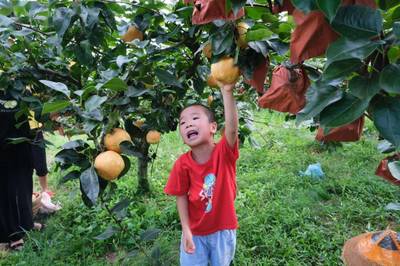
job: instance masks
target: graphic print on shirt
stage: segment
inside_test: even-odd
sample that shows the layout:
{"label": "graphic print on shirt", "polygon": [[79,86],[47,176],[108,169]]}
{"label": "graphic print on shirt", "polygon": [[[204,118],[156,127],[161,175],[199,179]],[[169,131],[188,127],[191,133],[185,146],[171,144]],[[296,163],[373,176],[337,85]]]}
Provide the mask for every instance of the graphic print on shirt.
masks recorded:
{"label": "graphic print on shirt", "polygon": [[202,202],[204,200],[206,200],[206,206],[205,213],[207,213],[211,211],[212,209],[212,202],[213,192],[215,184],[216,179],[215,175],[211,173],[206,176],[205,175],[203,187],[199,194],[201,198]]}

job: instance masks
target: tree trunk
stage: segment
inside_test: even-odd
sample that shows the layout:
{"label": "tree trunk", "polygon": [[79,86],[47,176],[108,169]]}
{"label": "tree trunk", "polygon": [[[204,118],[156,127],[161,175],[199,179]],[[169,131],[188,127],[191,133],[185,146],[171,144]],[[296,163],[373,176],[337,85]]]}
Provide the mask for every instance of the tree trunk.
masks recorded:
{"label": "tree trunk", "polygon": [[143,157],[144,158],[138,158],[138,187],[137,192],[138,194],[142,194],[149,193],[150,191],[150,186],[148,180],[148,167],[149,159],[148,154],[149,150],[149,146],[146,142],[142,145],[141,149]]}

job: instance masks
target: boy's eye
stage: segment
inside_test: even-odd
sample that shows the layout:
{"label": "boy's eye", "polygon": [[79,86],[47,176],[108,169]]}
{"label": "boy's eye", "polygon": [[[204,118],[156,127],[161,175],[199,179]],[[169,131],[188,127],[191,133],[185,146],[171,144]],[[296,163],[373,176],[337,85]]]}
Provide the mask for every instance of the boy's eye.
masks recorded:
{"label": "boy's eye", "polygon": [[194,120],[200,119],[197,117],[193,117],[193,121]]}
{"label": "boy's eye", "polygon": [[180,124],[181,126],[185,124],[185,122],[181,122]]}

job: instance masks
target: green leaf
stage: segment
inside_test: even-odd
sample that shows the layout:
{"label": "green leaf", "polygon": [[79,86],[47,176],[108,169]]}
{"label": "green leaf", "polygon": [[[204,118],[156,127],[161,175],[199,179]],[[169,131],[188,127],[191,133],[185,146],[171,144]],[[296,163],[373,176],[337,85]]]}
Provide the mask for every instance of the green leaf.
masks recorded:
{"label": "green leaf", "polygon": [[332,22],[341,3],[341,0],[328,0],[330,1],[324,0],[316,0],[318,6],[321,11],[322,9],[322,11],[329,20],[331,22]]}
{"label": "green leaf", "polygon": [[134,59],[131,59],[125,56],[119,55],[116,60],[116,62],[119,68],[120,68],[125,64],[130,62]]}
{"label": "green leaf", "polygon": [[90,31],[95,26],[98,21],[100,10],[99,8],[88,8],[82,5],[81,8],[81,13],[80,15],[81,19],[85,25],[85,27],[89,29]]}
{"label": "green leaf", "polygon": [[74,49],[78,62],[82,65],[90,66],[94,61],[94,59],[92,53],[92,46],[88,40],[84,40],[79,43],[79,45],[75,45]]}
{"label": "green leaf", "polygon": [[69,99],[70,97],[70,92],[67,86],[63,83],[59,82],[55,82],[47,80],[39,80],[41,83],[49,87],[54,90],[62,93],[68,97]]}
{"label": "green leaf", "polygon": [[89,168],[88,168],[82,172],[81,177],[80,175],[80,180],[82,188],[85,194],[92,204],[95,205],[99,194],[99,183],[97,174],[93,166]]}
{"label": "green leaf", "polygon": [[60,101],[50,102],[46,102],[43,106],[42,113],[43,114],[41,115],[60,111],[71,105],[71,102],[62,100],[58,100]]}
{"label": "green leaf", "polygon": [[111,79],[102,85],[103,88],[112,89],[110,90],[119,91],[125,91],[128,87],[127,85],[122,79],[118,78],[113,78]]}
{"label": "green leaf", "polygon": [[56,30],[58,35],[62,38],[65,33],[69,27],[71,20],[72,16],[76,13],[74,11],[68,8],[64,7],[59,7],[61,8],[57,8],[53,16],[53,24]]}
{"label": "green leaf", "polygon": [[126,94],[127,97],[138,97],[143,95],[144,94],[151,94],[151,90],[149,89],[139,89],[132,86],[129,86],[128,89],[125,94]]}
{"label": "green leaf", "polygon": [[392,176],[398,180],[400,180],[400,161],[391,161],[393,162],[389,162],[388,165],[389,170]]}
{"label": "green leaf", "polygon": [[122,218],[126,217],[127,213],[127,209],[130,204],[132,201],[132,200],[125,198],[117,203],[111,210],[112,213],[116,215],[118,219],[122,219]]}
{"label": "green leaf", "polygon": [[129,198],[124,198],[124,199],[118,202],[111,210],[112,213],[116,214],[121,211],[125,209],[129,206],[132,201],[133,200],[127,199]]}
{"label": "green leaf", "polygon": [[327,58],[327,65],[333,62],[338,61],[349,59],[356,58],[361,60],[367,57],[375,51],[380,45],[384,44],[384,42],[378,42],[372,41],[368,39],[362,39],[354,40],[342,37],[330,45],[328,49],[326,54]]}
{"label": "green leaf", "polygon": [[385,139],[378,142],[377,148],[380,153],[390,153],[395,151],[395,146],[391,143]]}
{"label": "green leaf", "polygon": [[372,77],[369,77],[357,76],[350,80],[349,83],[348,87],[350,91],[351,94],[359,98],[360,99],[370,99],[378,93],[380,89],[379,81],[379,77],[377,74],[373,74]]}
{"label": "green leaf", "polygon": [[390,64],[386,66],[385,67],[380,74],[379,83],[381,87],[381,88],[390,93],[400,93],[400,65],[396,64]]}
{"label": "green leaf", "polygon": [[74,170],[70,172],[66,175],[60,180],[60,184],[62,184],[74,179],[78,179],[79,178],[81,173],[77,170]]}
{"label": "green leaf", "polygon": [[374,101],[371,105],[371,112],[374,123],[379,132],[382,137],[392,143],[396,148],[400,148],[400,99],[396,98],[388,97],[382,98],[382,97]]}
{"label": "green leaf", "polygon": [[139,158],[143,158],[143,154],[141,153],[139,149],[135,148],[135,146],[131,143],[133,142],[128,141],[124,141],[120,143],[121,153],[127,155],[134,156]]}
{"label": "green leaf", "polygon": [[161,82],[166,84],[168,85],[175,86],[181,88],[183,88],[182,84],[179,81],[177,77],[176,77],[168,71],[166,70],[160,69],[156,69],[155,72],[156,75]]}
{"label": "green leaf", "polygon": [[212,53],[215,55],[226,54],[230,52],[233,44],[234,36],[233,31],[227,27],[224,27],[211,36]]}
{"label": "green leaf", "polygon": [[113,225],[109,225],[104,232],[99,235],[95,237],[94,238],[94,239],[99,240],[104,240],[108,239],[114,235],[117,231],[114,227]]}
{"label": "green leaf", "polygon": [[253,41],[248,43],[249,47],[256,51],[258,53],[264,54],[262,55],[265,57],[269,56],[268,55],[268,49],[267,42],[265,41]]}
{"label": "green leaf", "polygon": [[320,114],[320,123],[322,127],[327,128],[334,128],[349,124],[357,119],[362,116],[364,112],[367,108],[369,104],[369,99],[363,100],[350,94],[345,94],[342,99],[326,107]]}
{"label": "green leaf", "polygon": [[325,66],[325,70],[324,70],[322,78],[325,80],[334,80],[338,79],[343,80],[353,72],[361,67],[362,63],[359,59],[346,59],[348,60],[337,61],[333,62],[328,65]]}
{"label": "green leaf", "polygon": [[63,149],[70,149],[77,150],[77,148],[81,148],[87,146],[87,145],[84,141],[79,139],[80,140],[76,140],[70,141],[68,142],[63,145],[62,146]]}
{"label": "green leaf", "polygon": [[378,0],[379,9],[380,7],[383,10],[387,10],[399,4],[399,1],[397,0]]}
{"label": "green leaf", "polygon": [[395,23],[394,21],[393,28],[393,32],[397,38],[398,39],[400,39],[400,21],[396,21]]}
{"label": "green leaf", "polygon": [[338,32],[344,36],[351,39],[362,38],[368,38],[376,36],[381,32],[383,23],[381,14],[379,10],[375,10],[371,8],[365,6],[355,5],[350,6],[344,6],[340,7],[338,11],[332,24],[334,30]]}
{"label": "green leaf", "polygon": [[246,2],[246,0],[231,0],[232,5],[232,9],[235,16],[236,16],[241,9],[245,6]]}
{"label": "green leaf", "polygon": [[72,149],[63,149],[55,155],[55,161],[61,164],[68,165],[72,164],[76,164],[78,165],[80,161],[83,161],[85,157],[84,155]]}
{"label": "green leaf", "polygon": [[108,98],[105,96],[101,97],[97,95],[92,95],[85,103],[85,107],[86,111],[90,112],[100,107],[101,105],[102,104],[107,101]]}
{"label": "green leaf", "polygon": [[14,23],[14,20],[6,16],[2,15],[0,15],[0,26],[7,27]]}
{"label": "green leaf", "polygon": [[161,230],[156,228],[151,228],[153,229],[149,229],[144,232],[140,234],[140,239],[143,241],[150,241],[156,239],[161,232]]}
{"label": "green leaf", "polygon": [[126,174],[130,169],[131,165],[130,159],[126,156],[125,155],[121,155],[121,156],[124,161],[125,168],[124,166],[124,168],[118,177],[119,178],[120,178]]}
{"label": "green leaf", "polygon": [[306,93],[306,106],[302,110],[297,113],[296,124],[301,122],[312,118],[319,114],[325,107],[341,99],[343,94],[342,90],[334,86],[324,83],[320,81],[317,81],[309,87]]}
{"label": "green leaf", "polygon": [[7,143],[12,144],[18,144],[28,142],[26,143],[31,143],[32,141],[32,140],[26,137],[18,137],[16,138],[7,138]]}
{"label": "green leaf", "polygon": [[393,64],[397,62],[400,58],[400,46],[391,46],[388,51],[387,54],[388,57],[391,64]]}
{"label": "green leaf", "polygon": [[246,40],[249,41],[260,41],[268,38],[272,36],[274,34],[269,29],[265,28],[258,28],[260,29],[250,30],[246,33]]}
{"label": "green leaf", "polygon": [[317,5],[315,0],[291,0],[291,1],[296,8],[302,11],[307,14],[308,13],[311,11],[316,9],[317,7]]}
{"label": "green leaf", "polygon": [[[265,9],[264,7],[257,7],[255,6],[251,7],[245,6],[245,11],[246,17],[251,18],[249,19],[257,20],[261,19],[264,14],[266,14]],[[274,16],[273,16],[274,18],[276,17]]]}

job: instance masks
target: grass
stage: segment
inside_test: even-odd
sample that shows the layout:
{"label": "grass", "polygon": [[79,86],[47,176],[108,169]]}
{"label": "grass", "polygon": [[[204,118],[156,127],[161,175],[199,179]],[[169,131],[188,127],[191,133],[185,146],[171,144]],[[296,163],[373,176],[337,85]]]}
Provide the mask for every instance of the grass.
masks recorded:
{"label": "grass", "polygon": [[[375,176],[374,171],[383,156],[376,151],[377,137],[371,124],[367,124],[362,140],[356,143],[347,143],[339,147],[324,147],[314,141],[314,134],[303,128],[296,128],[293,121],[284,122],[284,115],[263,111],[256,114],[257,120],[266,121],[266,125],[257,122],[254,136],[261,145],[260,149],[253,148],[247,143],[241,147],[237,176],[239,190],[236,203],[239,220],[238,243],[234,265],[341,265],[341,248],[347,239],[367,231],[381,230],[389,226],[395,230],[400,230],[399,221],[400,213],[383,209],[388,203],[399,201],[399,189]],[[46,220],[48,227],[44,233],[29,233],[24,251],[3,256],[0,265],[108,265],[112,263],[119,265],[156,265],[141,252],[133,256],[138,247],[146,251],[149,257],[159,254],[164,265],[178,265],[180,226],[174,198],[164,195],[162,191],[173,163],[179,155],[187,150],[176,132],[163,136],[151,174],[152,193],[147,196],[135,196],[137,181],[134,166],[129,175],[117,182],[118,187],[111,201],[110,206],[126,196],[132,198],[133,202],[128,209],[128,218],[122,222],[129,229],[129,233],[119,233],[104,241],[92,239],[114,223],[100,206],[90,210],[82,204],[78,183],[73,181],[65,185],[56,187],[57,199],[64,205],[61,211]],[[320,181],[298,175],[300,170],[304,171],[310,163],[320,162],[327,177]],[[156,241],[140,241],[140,234],[148,228],[160,228],[162,232]],[[52,171],[50,177],[54,188],[62,173]],[[59,145],[66,140],[52,135],[49,140]],[[48,155],[54,155],[56,148],[51,148]]]}

